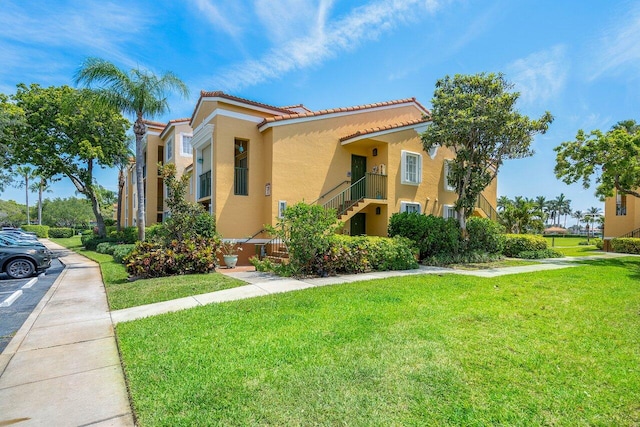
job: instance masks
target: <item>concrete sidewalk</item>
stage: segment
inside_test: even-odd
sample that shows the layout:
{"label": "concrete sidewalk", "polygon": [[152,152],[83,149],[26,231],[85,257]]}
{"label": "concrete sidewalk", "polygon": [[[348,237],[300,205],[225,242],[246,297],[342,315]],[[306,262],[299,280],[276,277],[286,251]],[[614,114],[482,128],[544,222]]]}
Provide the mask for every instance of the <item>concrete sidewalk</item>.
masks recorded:
{"label": "concrete sidewalk", "polygon": [[[220,272],[245,281],[248,285],[221,291],[127,309],[109,312],[99,266],[86,258],[50,242],[45,242],[49,248],[62,254],[60,260],[67,266],[0,356],[0,425],[93,426],[134,426],[133,419],[114,334],[113,324],[202,305],[323,286],[366,280],[422,274],[458,274],[488,277],[572,267],[579,258],[551,260],[533,265],[482,270],[454,270],[446,268],[424,267],[415,270],[384,272],[296,280],[253,271]],[[589,259],[629,255],[622,254],[603,254]]]}
{"label": "concrete sidewalk", "polygon": [[585,259],[610,258],[628,255],[620,254],[605,253],[596,256],[564,258],[541,260],[535,264],[522,266],[495,268],[479,270],[458,270],[446,268],[421,266],[414,270],[373,272],[369,273],[335,276],[323,278],[312,278],[302,279],[282,278],[273,274],[250,271],[229,272],[224,269],[217,270],[221,273],[248,283],[244,286],[162,302],[124,309],[111,312],[111,317],[114,324],[214,303],[224,302],[299,290],[316,287],[401,276],[431,274],[449,274],[468,275],[488,278],[506,275],[560,269],[578,266],[576,262]]}
{"label": "concrete sidewalk", "polygon": [[66,267],[0,356],[0,425],[41,426],[133,426],[134,424],[99,266],[86,258],[50,242],[44,242],[52,250],[63,254],[60,259]]}

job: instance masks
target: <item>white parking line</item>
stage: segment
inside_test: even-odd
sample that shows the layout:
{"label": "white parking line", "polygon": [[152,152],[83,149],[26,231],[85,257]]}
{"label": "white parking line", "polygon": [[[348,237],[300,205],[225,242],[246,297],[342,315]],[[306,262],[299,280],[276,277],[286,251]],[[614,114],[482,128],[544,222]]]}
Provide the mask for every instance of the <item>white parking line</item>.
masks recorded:
{"label": "white parking line", "polygon": [[0,302],[0,307],[7,307],[11,305],[23,294],[23,290],[16,290],[11,296],[6,299],[1,303]]}
{"label": "white parking line", "polygon": [[30,288],[36,283],[38,279],[34,277],[28,282],[24,285],[23,284],[22,289],[26,289]]}

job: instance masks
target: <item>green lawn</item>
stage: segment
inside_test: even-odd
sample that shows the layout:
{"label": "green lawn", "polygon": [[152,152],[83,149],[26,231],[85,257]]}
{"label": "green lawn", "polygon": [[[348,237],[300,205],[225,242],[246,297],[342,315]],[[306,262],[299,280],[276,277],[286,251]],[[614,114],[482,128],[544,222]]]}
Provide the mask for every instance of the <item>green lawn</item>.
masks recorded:
{"label": "green lawn", "polygon": [[111,255],[85,250],[81,245],[79,235],[68,239],[51,239],[52,241],[75,251],[100,264],[100,266],[109,304],[110,310],[115,310],[164,301],[246,285],[244,282],[225,276],[219,273],[200,274],[139,280],[128,282],[128,275],[123,264],[114,261]]}
{"label": "green lawn", "polygon": [[[598,249],[593,244],[589,245],[579,245],[579,243],[588,241],[586,237],[572,237],[556,236],[553,238],[549,236],[544,236],[548,243],[548,247],[557,250],[567,257],[585,256],[596,255],[600,253]],[[593,237],[589,240],[593,241]]]}
{"label": "green lawn", "polygon": [[489,279],[452,275],[420,275],[346,284],[196,308],[117,325],[117,337],[137,419],[140,426],[245,425],[598,425],[634,426],[640,424],[640,259],[633,258],[588,261],[579,267]]}

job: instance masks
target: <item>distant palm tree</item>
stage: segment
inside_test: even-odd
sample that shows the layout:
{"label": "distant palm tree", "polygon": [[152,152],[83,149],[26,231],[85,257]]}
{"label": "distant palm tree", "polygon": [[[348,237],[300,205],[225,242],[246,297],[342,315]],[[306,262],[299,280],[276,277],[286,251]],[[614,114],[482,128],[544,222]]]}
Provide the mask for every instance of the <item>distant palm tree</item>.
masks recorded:
{"label": "distant palm tree", "polygon": [[33,192],[38,192],[38,225],[42,225],[42,206],[43,202],[42,200],[44,192],[51,192],[50,185],[53,180],[44,176],[40,174],[36,174],[33,179],[40,179],[33,183],[30,188]]}
{"label": "distant palm tree", "polygon": [[538,196],[535,198],[535,202],[536,208],[537,210],[542,213],[542,218],[543,222],[546,222],[548,215],[546,211],[547,206],[547,202],[548,202],[545,196]]}
{"label": "distant palm tree", "polygon": [[499,211],[503,211],[512,201],[506,196],[500,196],[497,200],[497,208]]}
{"label": "distant palm tree", "polygon": [[35,179],[37,175],[34,169],[26,165],[16,167],[15,174],[22,178],[16,186],[19,188],[25,188],[26,217],[27,223],[29,226],[30,224],[29,195],[31,189],[29,184],[30,180]]}
{"label": "distant palm tree", "polygon": [[186,98],[188,94],[188,88],[177,76],[170,72],[165,73],[159,77],[149,71],[138,68],[125,72],[110,62],[99,58],[87,58],[75,75],[75,83],[90,86],[95,83],[102,84],[96,91],[105,103],[118,109],[126,114],[131,114],[135,116],[135,121],[133,127],[135,138],[135,148],[138,211],[137,216],[138,236],[140,240],[145,240],[145,209],[143,169],[144,157],[142,142],[146,130],[145,117],[150,118],[167,112],[169,108],[167,97],[169,93],[176,92]]}
{"label": "distant palm tree", "polygon": [[[602,211],[600,208],[596,207],[592,207],[587,210],[585,216],[587,223],[591,225],[590,230],[591,228],[591,233],[593,236],[594,229],[593,225],[594,225],[602,215]],[[589,241],[589,231],[587,235]]]}
{"label": "distant palm tree", "polygon": [[582,231],[581,230],[581,224],[584,218],[584,212],[580,210],[577,210],[572,213],[572,217],[577,220],[577,224],[576,224],[578,228],[578,232]]}

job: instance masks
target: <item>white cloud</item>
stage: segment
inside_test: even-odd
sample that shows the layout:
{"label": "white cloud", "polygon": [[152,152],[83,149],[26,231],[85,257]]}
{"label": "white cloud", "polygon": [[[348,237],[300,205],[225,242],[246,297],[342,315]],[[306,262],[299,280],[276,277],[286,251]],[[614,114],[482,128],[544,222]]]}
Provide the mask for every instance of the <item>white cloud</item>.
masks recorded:
{"label": "white cloud", "polygon": [[[389,1],[381,0],[355,8],[336,19],[331,20],[330,13],[333,2],[329,0],[322,0],[314,3],[307,1],[301,3],[288,1],[277,6],[272,2],[264,2],[260,0],[256,4],[256,10],[265,28],[265,35],[277,45],[261,58],[248,60],[241,64],[236,64],[221,73],[221,77],[213,82],[212,86],[230,90],[257,84],[270,79],[277,78],[294,70],[312,67],[334,57],[340,53],[357,48],[360,43],[372,40],[400,25],[413,19],[423,11],[434,12],[440,3],[435,0],[399,0]],[[305,19],[306,24],[299,21]]]}
{"label": "white cloud", "polygon": [[[27,12],[27,6],[20,2],[3,3],[3,11],[0,15],[0,43],[15,48],[6,50],[23,51],[23,56],[32,51],[39,51],[41,55],[52,56],[60,52],[75,52],[80,49],[107,56],[113,60],[131,65],[135,64],[124,50],[122,46],[124,42],[134,40],[144,31],[148,21],[148,13],[137,9],[130,4],[122,5],[111,3],[74,1],[69,3],[57,2],[42,5],[36,8],[30,7]],[[14,58],[5,57],[5,52],[0,52],[0,63],[16,62]],[[55,61],[46,61],[50,64]]]}
{"label": "white cloud", "polygon": [[192,0],[192,2],[205,19],[214,25],[214,29],[224,32],[235,38],[240,35],[242,29],[237,23],[242,20],[238,18],[245,15],[241,9],[242,3],[235,0],[231,2],[223,2],[223,4],[216,4],[211,0]]}
{"label": "white cloud", "polygon": [[596,46],[593,50],[596,54],[590,79],[595,79],[606,73],[616,73],[626,66],[631,66],[636,68],[640,68],[640,36],[640,6],[636,5],[633,9],[617,17],[612,25],[606,29]]}
{"label": "white cloud", "polygon": [[567,78],[568,70],[570,66],[566,53],[566,47],[562,45],[556,45],[550,49],[543,51],[534,53],[524,58],[516,60],[507,67],[507,80],[512,81],[515,85],[516,90],[521,93],[520,100],[526,104],[537,104],[548,101],[553,98],[558,96],[564,88]]}

